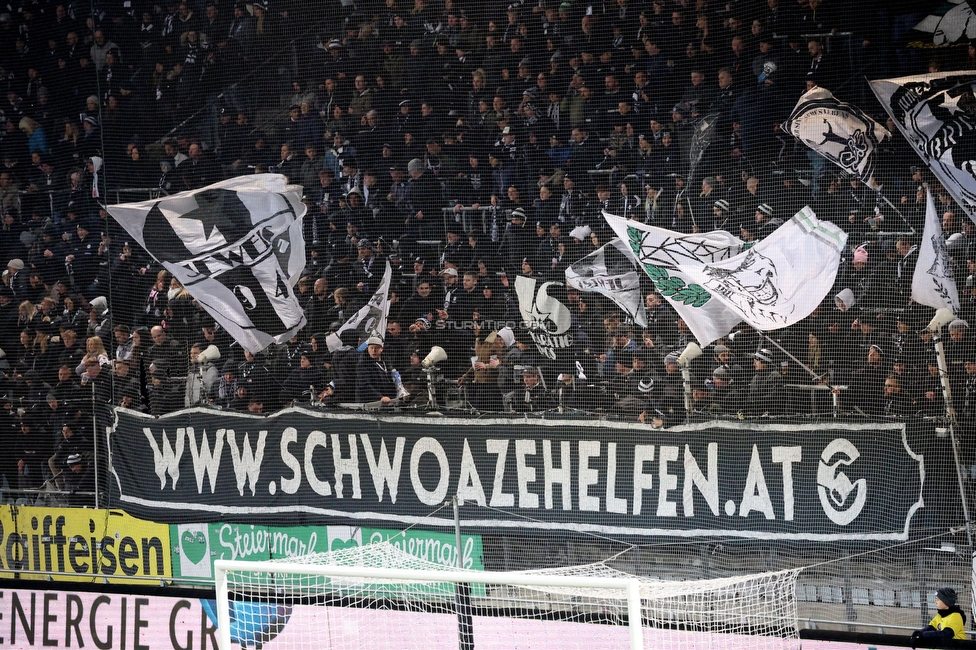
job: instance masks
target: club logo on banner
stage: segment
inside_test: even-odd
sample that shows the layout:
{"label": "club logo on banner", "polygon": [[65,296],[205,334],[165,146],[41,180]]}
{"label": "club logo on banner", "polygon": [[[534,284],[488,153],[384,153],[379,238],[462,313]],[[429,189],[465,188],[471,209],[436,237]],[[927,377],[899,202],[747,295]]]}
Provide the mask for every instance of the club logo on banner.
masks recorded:
{"label": "club logo on banner", "polygon": [[[694,537],[727,536],[759,539],[878,540],[907,539],[914,514],[923,506],[922,489],[951,491],[955,475],[923,471],[923,457],[910,449],[903,423],[828,422],[819,424],[731,422],[720,421],[674,427],[667,441],[648,439],[645,429],[623,424],[551,420],[529,429],[522,421],[456,419],[446,422],[404,417],[383,418],[379,429],[375,417],[313,413],[296,408],[265,418],[193,409],[155,419],[121,410],[110,441],[114,489],[120,504],[138,515],[175,524],[246,517],[252,526],[274,525],[287,515],[330,526],[319,538],[331,548],[352,543],[351,531],[331,526],[403,527],[419,523],[453,530],[453,517],[438,510],[452,494],[463,500],[462,524],[468,533],[505,529],[591,532],[614,535]],[[190,573],[199,569],[207,547],[203,529],[183,529],[178,533],[187,562],[177,564]],[[281,546],[295,530],[268,529],[251,537]],[[210,553],[231,542],[230,536],[217,542],[210,528]]]}
{"label": "club logo on banner", "polygon": [[839,525],[845,526],[855,520],[864,508],[868,496],[866,479],[862,478],[852,482],[845,472],[840,470],[841,465],[849,467],[859,458],[860,454],[856,447],[847,439],[839,438],[831,442],[822,452],[817,472],[818,494],[825,513],[831,521]]}
{"label": "club logo on banner", "polygon": [[108,206],[109,212],[149,253],[177,278],[198,303],[237,341],[255,354],[272,343],[287,340],[305,324],[305,316],[293,289],[305,265],[305,250],[301,221],[306,211],[298,186],[286,185],[283,175],[259,174],[234,178],[200,189],[157,200]]}
{"label": "club logo on banner", "polygon": [[569,350],[573,344],[573,335],[571,331],[572,319],[570,309],[552,293],[565,294],[565,284],[557,281],[547,281],[540,284],[534,277],[516,276],[515,285],[520,311],[523,321],[539,352],[554,361],[561,356],[559,352]]}

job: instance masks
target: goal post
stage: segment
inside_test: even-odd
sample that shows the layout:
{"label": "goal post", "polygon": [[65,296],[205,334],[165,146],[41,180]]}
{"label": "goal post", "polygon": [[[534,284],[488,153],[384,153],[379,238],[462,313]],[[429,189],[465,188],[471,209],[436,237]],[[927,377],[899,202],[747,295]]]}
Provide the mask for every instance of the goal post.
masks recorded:
{"label": "goal post", "polygon": [[451,567],[415,557],[386,542],[287,559],[267,561],[218,561],[214,563],[219,650],[321,650],[537,650],[552,648],[588,650],[641,650],[645,647],[788,650],[799,648],[796,587],[798,569],[701,579],[663,579],[636,576],[602,563],[508,572],[479,571]]}
{"label": "goal post", "polygon": [[[235,573],[302,576],[316,576],[328,579],[351,579],[368,580],[381,584],[397,581],[415,584],[436,584],[453,583],[473,585],[509,585],[518,587],[563,588],[604,591],[619,594],[619,598],[626,606],[630,650],[643,650],[641,583],[638,578],[624,578],[581,576],[565,576],[519,572],[455,571],[385,568],[354,566],[315,565],[297,564],[274,561],[261,562],[218,560],[214,562],[219,650],[232,650],[230,599],[232,579]],[[274,589],[252,590],[253,597],[268,598],[277,595],[289,598],[298,594],[284,594]]]}

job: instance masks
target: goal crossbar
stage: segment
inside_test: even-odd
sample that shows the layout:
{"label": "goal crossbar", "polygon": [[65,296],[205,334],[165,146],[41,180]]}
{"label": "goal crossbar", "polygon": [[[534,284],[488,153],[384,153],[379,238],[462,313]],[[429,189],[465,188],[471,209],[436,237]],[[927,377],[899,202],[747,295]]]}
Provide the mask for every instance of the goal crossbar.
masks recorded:
{"label": "goal crossbar", "polygon": [[529,587],[564,587],[614,590],[622,592],[627,601],[628,623],[631,650],[643,650],[641,582],[638,578],[617,578],[593,576],[560,576],[514,572],[468,571],[428,571],[413,569],[323,565],[303,565],[272,561],[261,562],[226,560],[216,560],[214,564],[220,650],[231,650],[228,573],[236,571],[310,575],[325,577],[374,579],[386,581],[393,580],[440,583],[493,584],[506,584]]}

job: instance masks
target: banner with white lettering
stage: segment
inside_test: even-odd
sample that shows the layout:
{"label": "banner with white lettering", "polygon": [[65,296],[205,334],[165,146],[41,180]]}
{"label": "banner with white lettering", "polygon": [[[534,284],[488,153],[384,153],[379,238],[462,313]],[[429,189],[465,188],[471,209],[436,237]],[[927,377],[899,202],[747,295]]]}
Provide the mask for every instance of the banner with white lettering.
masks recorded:
{"label": "banner with white lettering", "polygon": [[728,536],[760,539],[837,540],[906,540],[912,520],[923,505],[924,456],[912,448],[904,424],[849,422],[763,424],[719,421],[676,427],[651,436],[645,426],[588,421],[540,421],[529,426],[522,420],[431,419],[320,413],[294,408],[266,418],[194,408],[157,419],[119,409],[116,428],[109,436],[113,497],[118,506],[140,517],[172,523],[235,520],[273,524],[282,520],[394,527],[416,524],[453,529],[452,510],[440,507],[456,493],[463,501],[461,520],[465,531],[589,532],[617,536]]}

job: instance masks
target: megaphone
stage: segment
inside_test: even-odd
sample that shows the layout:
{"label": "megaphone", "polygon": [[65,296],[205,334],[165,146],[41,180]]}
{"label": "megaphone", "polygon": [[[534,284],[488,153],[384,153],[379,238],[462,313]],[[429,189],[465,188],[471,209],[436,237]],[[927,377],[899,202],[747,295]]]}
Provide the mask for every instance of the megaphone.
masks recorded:
{"label": "megaphone", "polygon": [[433,346],[427,356],[422,361],[422,367],[426,369],[432,368],[438,363],[447,359],[448,355],[442,347],[438,346]]}
{"label": "megaphone", "polygon": [[200,363],[212,362],[221,358],[221,354],[216,345],[211,345],[199,353],[197,358],[197,362]]}
{"label": "megaphone", "polygon": [[689,342],[683,352],[679,355],[678,362],[680,366],[687,367],[690,363],[690,362],[704,354],[701,348],[696,342]]}
{"label": "megaphone", "polygon": [[955,316],[952,310],[948,308],[941,308],[936,311],[934,316],[928,325],[928,329],[933,332],[937,332],[942,327],[955,319]]}

